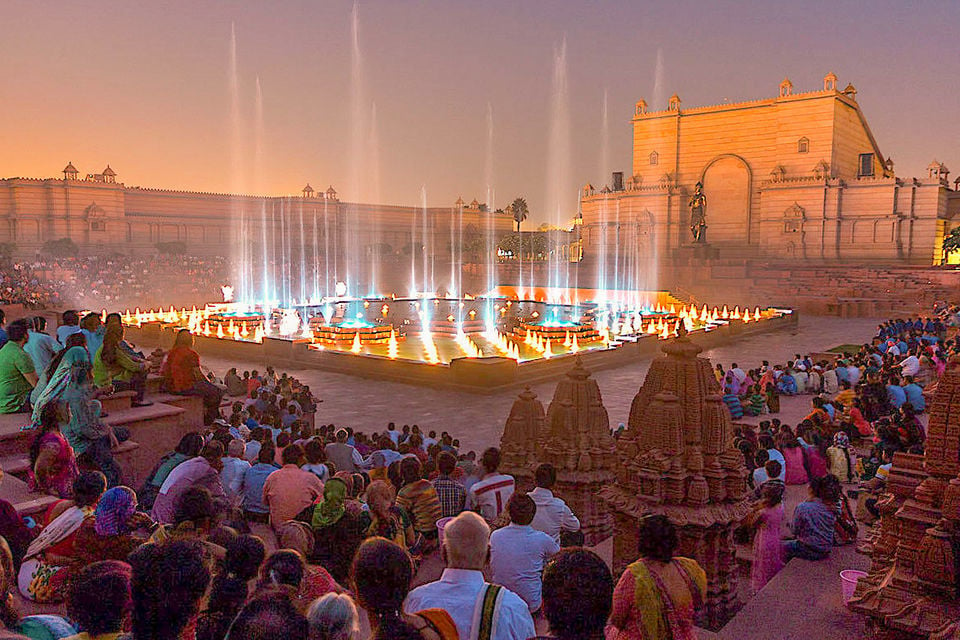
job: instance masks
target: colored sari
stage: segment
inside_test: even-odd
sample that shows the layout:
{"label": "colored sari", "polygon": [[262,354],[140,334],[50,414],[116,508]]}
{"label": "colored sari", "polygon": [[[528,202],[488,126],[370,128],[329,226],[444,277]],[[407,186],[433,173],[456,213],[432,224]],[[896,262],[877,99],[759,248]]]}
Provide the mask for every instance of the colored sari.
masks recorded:
{"label": "colored sari", "polygon": [[[706,596],[706,574],[695,560],[676,556],[669,562],[650,569],[654,562],[641,559],[629,565],[618,583],[614,593],[612,618],[623,620],[623,625],[612,637],[618,640],[695,640],[697,636],[693,622],[694,615]],[[664,568],[672,566],[676,577],[670,576]]]}
{"label": "colored sari", "polygon": [[66,586],[74,568],[74,562],[61,563],[47,557],[49,555],[70,558],[75,556],[74,544],[79,530],[86,520],[94,518],[95,504],[84,507],[71,506],[50,522],[28,548],[18,575],[18,586],[21,593],[27,599],[42,603],[61,601],[66,593]]}
{"label": "colored sari", "polygon": [[73,494],[73,483],[78,475],[78,470],[73,449],[60,432],[52,431],[40,436],[40,453],[32,468],[28,470],[28,485],[31,491],[37,491],[64,498],[70,498]]}

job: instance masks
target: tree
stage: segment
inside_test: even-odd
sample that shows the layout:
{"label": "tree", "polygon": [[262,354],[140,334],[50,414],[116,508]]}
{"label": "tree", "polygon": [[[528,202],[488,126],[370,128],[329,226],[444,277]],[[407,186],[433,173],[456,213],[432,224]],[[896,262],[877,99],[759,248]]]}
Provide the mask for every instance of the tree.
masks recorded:
{"label": "tree", "polygon": [[529,212],[527,203],[524,198],[518,197],[509,205],[509,209],[517,225],[517,231],[519,234],[521,223],[526,220]]}
{"label": "tree", "polygon": [[56,258],[71,257],[77,256],[79,252],[79,248],[73,240],[67,237],[54,240],[50,240],[44,243],[42,249],[43,254]]}
{"label": "tree", "polygon": [[947,262],[951,253],[960,252],[960,227],[956,227],[949,232],[944,238],[942,244],[942,249],[945,263]]}

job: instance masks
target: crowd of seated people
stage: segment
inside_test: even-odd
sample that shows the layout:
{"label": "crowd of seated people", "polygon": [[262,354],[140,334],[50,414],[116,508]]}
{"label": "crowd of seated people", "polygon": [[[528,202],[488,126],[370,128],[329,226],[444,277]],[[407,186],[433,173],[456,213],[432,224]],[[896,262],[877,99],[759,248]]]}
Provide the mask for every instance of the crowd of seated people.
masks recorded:
{"label": "crowd of seated people", "polygon": [[201,304],[220,299],[220,288],[229,276],[229,264],[225,259],[217,257],[175,256],[166,255],[142,256],[111,255],[55,258],[39,258],[25,261],[3,260],[0,264],[0,305],[21,304],[28,308],[55,308],[66,304],[88,308],[128,308],[152,306],[155,295],[157,278],[163,278],[167,289],[166,303],[174,299],[177,305]]}

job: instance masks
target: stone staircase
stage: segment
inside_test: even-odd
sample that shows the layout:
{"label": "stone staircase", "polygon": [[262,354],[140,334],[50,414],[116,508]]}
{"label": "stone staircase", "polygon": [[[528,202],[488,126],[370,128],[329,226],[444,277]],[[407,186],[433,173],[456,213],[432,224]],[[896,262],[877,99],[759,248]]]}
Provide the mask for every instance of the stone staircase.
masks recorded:
{"label": "stone staircase", "polygon": [[[203,429],[203,414],[202,399],[194,397],[166,394],[159,392],[159,377],[150,377],[146,399],[154,404],[144,407],[132,407],[132,400],[135,395],[132,391],[120,392],[99,398],[106,414],[104,422],[110,426],[127,428],[131,437],[112,452],[121,469],[123,483],[135,489],[139,488],[152,468],[163,454],[173,449],[185,433]],[[31,419],[30,413],[0,415],[0,468],[4,472],[0,487],[0,497],[10,502],[22,517],[43,511],[58,498],[30,491],[26,482],[29,465],[29,449],[35,432],[22,429],[29,426]]]}
{"label": "stone staircase", "polygon": [[[956,300],[960,295],[960,271],[934,268],[878,267],[863,267],[852,265],[789,265],[750,259],[725,259],[698,266],[676,267],[670,275],[677,282],[675,286],[710,304],[712,300],[750,306],[787,306],[808,314],[848,317],[885,317],[927,315],[935,301]],[[665,283],[669,288],[671,278],[667,277]]]}

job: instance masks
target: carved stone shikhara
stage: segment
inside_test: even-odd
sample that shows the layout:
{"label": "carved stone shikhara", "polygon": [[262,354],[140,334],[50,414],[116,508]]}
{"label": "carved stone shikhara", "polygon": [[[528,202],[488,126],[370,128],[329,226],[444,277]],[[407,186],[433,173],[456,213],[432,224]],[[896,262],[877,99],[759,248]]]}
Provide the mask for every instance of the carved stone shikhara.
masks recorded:
{"label": "carved stone shikhara", "polygon": [[868,547],[872,561],[868,575],[858,581],[854,598],[849,603],[850,608],[874,618],[878,625],[896,631],[939,640],[960,640],[960,600],[958,596],[957,550],[960,546],[960,358],[953,357],[939,382],[929,409],[929,421],[924,456],[896,454],[886,487],[887,492],[877,504],[881,515],[874,543]]}
{"label": "carved stone shikhara", "polygon": [[533,471],[540,464],[549,462],[557,471],[557,483],[552,491],[564,500],[581,521],[581,528],[588,546],[597,544],[612,535],[613,523],[609,508],[596,498],[598,491],[614,482],[615,444],[609,429],[609,419],[597,384],[577,357],[573,367],[558,384],[547,411],[529,388],[520,393],[510,412],[501,441],[501,471],[513,475],[521,489],[533,488]]}
{"label": "carved stone shikhara", "polygon": [[680,543],[678,554],[696,559],[708,574],[707,597],[697,623],[708,628],[719,628],[738,610],[737,587],[738,580],[733,532],[750,509],[742,454],[734,447],[732,423],[708,359],[697,357],[702,349],[683,335],[662,345],[664,355],[654,360],[645,381],[632,403],[628,429],[617,441],[616,482],[599,490],[599,497],[613,509],[615,522],[613,562],[615,572],[620,572],[637,557],[636,532],[639,518],[650,513],[664,514],[677,526]]}

